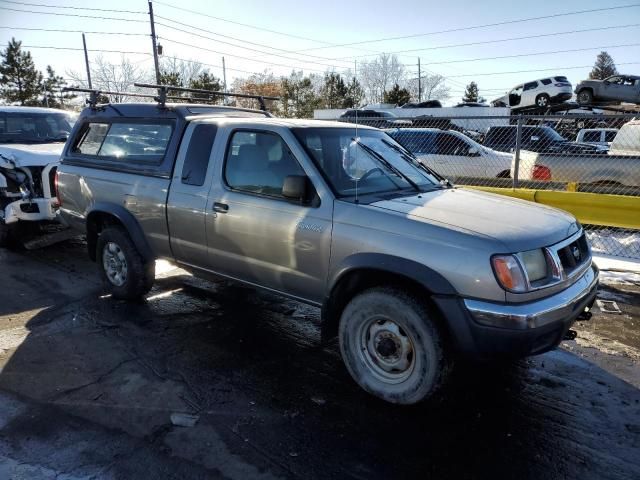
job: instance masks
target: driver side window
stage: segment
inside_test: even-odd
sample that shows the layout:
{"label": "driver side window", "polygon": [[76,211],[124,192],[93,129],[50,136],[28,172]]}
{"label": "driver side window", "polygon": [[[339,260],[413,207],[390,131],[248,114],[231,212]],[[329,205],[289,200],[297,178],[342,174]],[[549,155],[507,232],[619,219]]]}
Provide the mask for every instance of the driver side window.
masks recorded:
{"label": "driver side window", "polygon": [[282,194],[282,188],[286,177],[290,175],[304,175],[304,171],[282,138],[275,133],[263,131],[237,131],[233,135],[229,144],[226,156],[224,171],[225,180],[230,187],[236,190],[284,198]]}

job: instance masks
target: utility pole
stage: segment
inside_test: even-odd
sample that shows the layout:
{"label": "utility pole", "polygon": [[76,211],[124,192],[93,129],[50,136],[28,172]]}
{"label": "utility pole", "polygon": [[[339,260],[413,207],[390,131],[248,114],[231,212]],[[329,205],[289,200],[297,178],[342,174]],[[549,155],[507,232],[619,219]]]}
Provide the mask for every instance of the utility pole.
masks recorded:
{"label": "utility pole", "polygon": [[86,42],[85,35],[86,34],[82,33],[82,37],[84,53],[85,63],[87,76],[88,86],[89,89],[92,89],[92,83],[89,64],[87,48]]}
{"label": "utility pole", "polygon": [[[227,89],[226,68],[225,59],[223,55],[222,59],[223,75],[223,89],[224,93],[227,93]],[[223,96],[223,105],[227,105],[227,96]]]}
{"label": "utility pole", "polygon": [[422,93],[421,82],[421,64],[420,57],[418,57],[418,101],[420,104],[421,100]]}
{"label": "utility pole", "polygon": [[157,40],[155,32],[155,27],[152,2],[153,1],[149,0],[148,2],[150,19],[151,33],[154,63],[156,76],[156,84],[160,84],[160,71],[159,66],[158,53],[156,41]]}

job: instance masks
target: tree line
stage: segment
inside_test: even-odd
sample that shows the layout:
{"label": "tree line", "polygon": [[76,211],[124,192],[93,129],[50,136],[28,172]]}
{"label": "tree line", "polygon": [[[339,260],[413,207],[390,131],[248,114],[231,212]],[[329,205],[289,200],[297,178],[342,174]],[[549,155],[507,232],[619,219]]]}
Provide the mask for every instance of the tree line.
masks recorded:
{"label": "tree line", "polygon": [[[412,78],[394,54],[381,54],[375,58],[360,63],[356,71],[348,71],[343,75],[333,72],[305,74],[301,71],[293,71],[287,76],[278,76],[267,70],[241,78],[235,78],[229,87],[230,92],[279,97],[279,101],[268,101],[269,110],[282,117],[311,118],[315,109],[338,109],[355,108],[368,104],[385,103],[399,105],[419,100],[445,100],[450,98],[450,90],[443,76],[434,73]],[[20,41],[12,39],[0,54],[0,101],[9,104],[36,106],[61,107],[72,95],[61,93],[62,88],[70,84],[48,65],[45,74],[37,70],[30,52],[24,51]],[[90,63],[93,88],[117,93],[104,97],[104,101],[123,102],[131,99],[126,92],[135,92],[134,83],[155,82],[155,74],[122,56],[119,63],[112,63],[99,54]],[[199,62],[182,60],[165,56],[161,59],[160,84],[222,92],[224,88],[222,80],[214,75]],[[600,52],[589,78],[601,79],[617,73],[613,59],[607,52]],[[484,102],[475,81],[467,85],[462,102]],[[70,70],[65,73],[74,86],[88,87],[84,73]],[[234,99],[226,104],[255,108],[252,100]],[[197,95],[176,93],[175,95],[197,100]]]}

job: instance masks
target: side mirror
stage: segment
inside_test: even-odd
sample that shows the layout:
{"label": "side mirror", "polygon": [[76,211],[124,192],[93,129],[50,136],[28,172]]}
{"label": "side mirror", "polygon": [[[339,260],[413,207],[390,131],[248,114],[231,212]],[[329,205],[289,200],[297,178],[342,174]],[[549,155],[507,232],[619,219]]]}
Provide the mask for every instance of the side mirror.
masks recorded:
{"label": "side mirror", "polygon": [[282,189],[282,194],[285,198],[298,201],[303,202],[307,199],[310,188],[310,182],[307,176],[301,175],[290,175],[285,178]]}
{"label": "side mirror", "polygon": [[473,157],[481,156],[479,151],[478,148],[474,147],[470,147],[468,150],[468,156]]}

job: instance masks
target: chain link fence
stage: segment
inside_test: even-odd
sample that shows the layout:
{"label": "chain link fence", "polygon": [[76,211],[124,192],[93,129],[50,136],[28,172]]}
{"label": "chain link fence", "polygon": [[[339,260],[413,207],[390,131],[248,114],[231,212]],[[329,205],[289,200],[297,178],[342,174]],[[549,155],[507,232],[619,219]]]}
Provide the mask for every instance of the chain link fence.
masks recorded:
{"label": "chain link fence", "polygon": [[[467,116],[445,117],[430,116],[400,117],[388,111],[350,110],[333,120],[377,127],[382,129],[415,155],[419,160],[455,184],[461,185],[585,192],[631,196],[640,196],[640,114],[569,113],[552,115]],[[585,225],[595,252],[640,259],[640,231],[590,225]]]}

